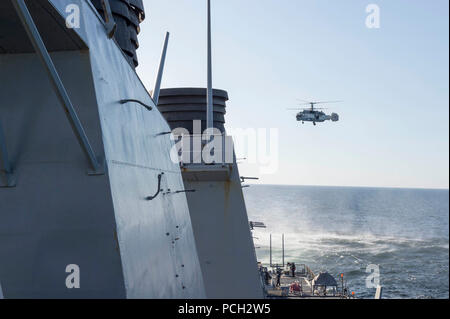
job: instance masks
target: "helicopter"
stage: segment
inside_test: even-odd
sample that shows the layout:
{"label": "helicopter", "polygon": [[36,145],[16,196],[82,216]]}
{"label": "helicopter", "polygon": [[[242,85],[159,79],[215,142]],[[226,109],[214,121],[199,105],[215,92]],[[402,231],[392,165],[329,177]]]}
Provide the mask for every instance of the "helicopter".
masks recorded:
{"label": "helicopter", "polygon": [[[313,122],[314,126],[320,122],[331,121],[335,122],[339,121],[339,116],[337,113],[333,113],[330,115],[325,114],[322,110],[325,110],[322,108],[316,108],[315,106],[317,105],[335,103],[339,103],[343,101],[331,101],[317,102],[313,102],[303,101],[307,103],[303,103],[299,105],[310,105],[310,108],[302,109],[296,116],[297,121],[302,122],[303,125],[306,122]],[[292,110],[299,110],[297,109],[289,109]]]}

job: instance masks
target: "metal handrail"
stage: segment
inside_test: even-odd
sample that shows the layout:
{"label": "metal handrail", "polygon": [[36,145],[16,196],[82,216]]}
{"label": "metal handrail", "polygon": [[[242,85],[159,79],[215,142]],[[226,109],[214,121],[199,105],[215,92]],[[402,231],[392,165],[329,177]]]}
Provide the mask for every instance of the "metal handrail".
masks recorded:
{"label": "metal handrail", "polygon": [[156,193],[152,196],[145,197],[147,201],[151,201],[157,197],[160,193],[162,191],[161,187],[161,183],[162,177],[164,174],[165,173],[162,173],[158,175],[158,180],[157,189]]}
{"label": "metal handrail", "polygon": [[148,105],[141,101],[136,99],[125,99],[118,101],[121,103],[119,104],[124,104],[132,102],[133,103],[137,103],[144,107],[145,108],[149,111],[151,111],[154,109],[149,105]]}

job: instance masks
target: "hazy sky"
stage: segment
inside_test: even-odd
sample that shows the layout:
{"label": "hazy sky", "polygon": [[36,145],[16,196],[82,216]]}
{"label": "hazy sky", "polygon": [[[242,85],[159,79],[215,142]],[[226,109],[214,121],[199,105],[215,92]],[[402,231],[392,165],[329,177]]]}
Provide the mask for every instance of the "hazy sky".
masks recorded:
{"label": "hazy sky", "polygon": [[[346,0],[213,0],[214,87],[228,90],[230,98],[226,120],[228,128],[279,128],[279,169],[275,174],[262,175],[257,166],[244,163],[240,165],[241,175],[261,177],[260,183],[273,184],[449,188],[449,85],[448,0],[388,0],[380,1]],[[206,86],[206,0],[145,0],[147,19],[141,27],[138,73],[148,88],[152,89],[165,31],[171,31],[171,37],[162,87],[195,86]],[[315,127],[296,122],[295,112],[285,109],[296,106],[297,98],[311,100],[345,100],[328,112],[338,112],[342,120],[336,123],[326,122]],[[373,2],[380,7],[380,29],[366,28],[366,6]]]}

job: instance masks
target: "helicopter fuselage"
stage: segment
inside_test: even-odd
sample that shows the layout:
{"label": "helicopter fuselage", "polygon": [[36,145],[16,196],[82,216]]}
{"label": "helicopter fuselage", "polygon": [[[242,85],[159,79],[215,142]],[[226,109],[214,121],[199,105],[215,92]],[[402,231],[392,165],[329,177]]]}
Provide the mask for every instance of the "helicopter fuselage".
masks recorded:
{"label": "helicopter fuselage", "polygon": [[339,121],[339,117],[338,114],[334,113],[333,112],[330,116],[321,111],[309,110],[305,110],[297,114],[297,121],[306,122],[311,122],[316,123],[328,121],[330,120],[334,122]]}

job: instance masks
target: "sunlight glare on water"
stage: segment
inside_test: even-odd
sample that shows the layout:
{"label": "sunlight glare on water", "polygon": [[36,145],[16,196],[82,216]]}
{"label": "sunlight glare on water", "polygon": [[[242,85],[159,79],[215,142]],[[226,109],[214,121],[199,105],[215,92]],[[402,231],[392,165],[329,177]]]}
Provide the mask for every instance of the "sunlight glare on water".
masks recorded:
{"label": "sunlight glare on water", "polygon": [[372,264],[380,266],[380,277],[384,298],[449,298],[449,292],[449,194],[448,190],[428,190],[285,186],[260,186],[256,185],[244,190],[250,220],[264,222],[267,229],[257,229],[253,232],[258,260],[264,263],[269,263],[269,234],[273,235],[273,262],[281,263],[281,234],[285,233],[285,250],[286,262],[306,263],[315,273],[326,270],[336,277],[343,272],[350,288],[363,298],[373,298],[376,290],[366,288],[367,266]]}

